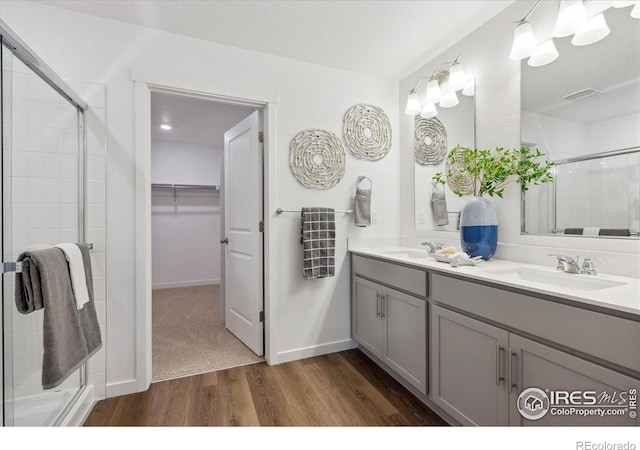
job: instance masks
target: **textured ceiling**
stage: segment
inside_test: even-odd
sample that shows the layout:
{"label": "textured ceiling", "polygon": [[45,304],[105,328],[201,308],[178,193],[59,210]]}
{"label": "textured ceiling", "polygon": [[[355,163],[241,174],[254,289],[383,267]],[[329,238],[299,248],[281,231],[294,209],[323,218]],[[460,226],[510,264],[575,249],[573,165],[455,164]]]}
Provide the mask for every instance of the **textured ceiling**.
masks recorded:
{"label": "textured ceiling", "polygon": [[278,1],[274,0],[246,1],[137,0],[133,1],[109,0],[42,0],[41,3],[102,17],[288,58],[388,79],[399,80],[418,68],[460,39],[512,4],[513,0],[483,1],[479,0],[433,1],[320,1],[308,0]]}

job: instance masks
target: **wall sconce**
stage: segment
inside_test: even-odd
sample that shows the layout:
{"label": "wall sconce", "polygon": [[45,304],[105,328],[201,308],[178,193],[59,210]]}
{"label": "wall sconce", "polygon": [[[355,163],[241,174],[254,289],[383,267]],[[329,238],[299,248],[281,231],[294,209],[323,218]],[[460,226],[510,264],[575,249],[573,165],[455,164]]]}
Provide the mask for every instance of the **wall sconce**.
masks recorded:
{"label": "wall sconce", "polygon": [[597,42],[607,36],[610,31],[606,23],[603,12],[611,7],[622,8],[634,5],[631,16],[635,18],[640,18],[640,2],[636,0],[630,1],[596,1],[592,0],[585,3],[581,0],[560,0],[559,10],[552,37],[539,43],[534,34],[532,26],[527,20],[543,0],[538,0],[525,17],[514,23],[518,24],[514,32],[514,37],[509,59],[518,60],[529,58],[528,65],[536,67],[548,64],[558,58],[559,54],[552,39],[574,35],[570,43],[577,46],[584,46]]}
{"label": "wall sconce", "polygon": [[[436,103],[445,108],[456,106],[459,102],[455,91],[462,90],[462,94],[468,96],[474,96],[474,85],[473,80],[467,79],[461,64],[459,61],[460,55],[454,61],[446,62],[439,64],[431,76],[420,78],[409,92],[405,112],[408,115],[412,115],[420,114],[421,117],[426,119],[434,117],[438,114]],[[427,81],[426,90],[424,101],[421,102],[416,90],[425,79]]]}

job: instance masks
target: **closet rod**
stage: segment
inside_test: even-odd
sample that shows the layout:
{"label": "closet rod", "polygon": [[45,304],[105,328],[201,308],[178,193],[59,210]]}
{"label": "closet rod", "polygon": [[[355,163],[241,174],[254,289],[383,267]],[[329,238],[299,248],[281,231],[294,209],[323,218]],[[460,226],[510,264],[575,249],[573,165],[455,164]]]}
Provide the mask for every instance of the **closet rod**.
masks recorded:
{"label": "closet rod", "polygon": [[[287,213],[301,213],[301,210],[284,210],[280,208],[278,208],[275,213],[279,215],[286,212]],[[335,213],[340,213],[349,214],[353,213],[353,210],[334,210]]]}
{"label": "closet rod", "polygon": [[220,190],[220,185],[210,185],[188,184],[177,184],[157,183],[153,183],[150,185],[154,188],[160,188],[183,189],[209,189]]}

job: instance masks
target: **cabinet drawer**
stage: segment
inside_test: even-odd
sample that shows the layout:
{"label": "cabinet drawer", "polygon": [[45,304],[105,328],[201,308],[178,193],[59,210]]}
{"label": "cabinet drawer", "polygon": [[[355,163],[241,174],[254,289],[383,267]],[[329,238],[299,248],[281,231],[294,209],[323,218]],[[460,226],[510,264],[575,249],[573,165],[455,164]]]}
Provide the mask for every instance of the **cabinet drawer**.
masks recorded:
{"label": "cabinet drawer", "polygon": [[640,372],[640,353],[637,349],[640,341],[640,323],[625,319],[576,307],[461,280],[433,274],[431,280],[431,298],[436,301],[530,334],[618,365]]}
{"label": "cabinet drawer", "polygon": [[427,273],[420,270],[368,258],[352,255],[352,270],[353,274],[373,280],[422,297],[427,297]]}

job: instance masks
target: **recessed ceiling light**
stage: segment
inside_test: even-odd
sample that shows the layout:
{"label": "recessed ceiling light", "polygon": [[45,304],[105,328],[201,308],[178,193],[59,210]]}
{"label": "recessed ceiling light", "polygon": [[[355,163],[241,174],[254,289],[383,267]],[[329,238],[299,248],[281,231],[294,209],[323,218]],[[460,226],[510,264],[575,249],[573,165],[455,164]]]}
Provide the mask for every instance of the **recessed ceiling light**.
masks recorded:
{"label": "recessed ceiling light", "polygon": [[171,130],[172,128],[173,127],[169,124],[168,124],[164,123],[166,124],[161,124],[160,127],[161,129],[166,130]]}

